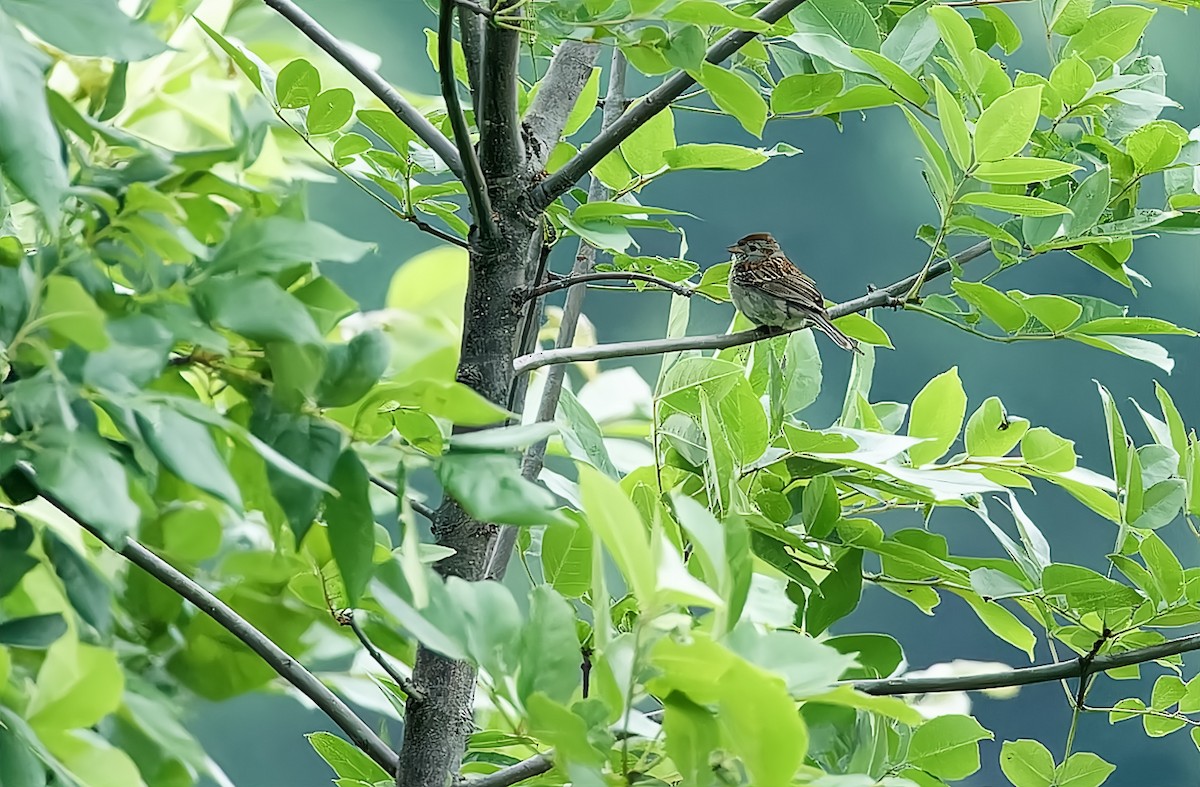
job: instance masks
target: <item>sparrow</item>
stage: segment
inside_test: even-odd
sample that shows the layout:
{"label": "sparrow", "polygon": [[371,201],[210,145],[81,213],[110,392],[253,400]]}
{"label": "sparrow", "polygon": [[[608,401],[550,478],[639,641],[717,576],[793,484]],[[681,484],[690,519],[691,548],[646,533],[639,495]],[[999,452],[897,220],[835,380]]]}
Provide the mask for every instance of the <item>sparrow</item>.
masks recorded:
{"label": "sparrow", "polygon": [[782,251],[777,241],[768,233],[755,233],[746,236],[726,249],[734,255],[728,287],[736,308],[757,325],[795,329],[808,322],[828,335],[839,347],[861,353],[857,341],[847,336],[833,325],[824,304],[824,299],[814,281],[797,268]]}

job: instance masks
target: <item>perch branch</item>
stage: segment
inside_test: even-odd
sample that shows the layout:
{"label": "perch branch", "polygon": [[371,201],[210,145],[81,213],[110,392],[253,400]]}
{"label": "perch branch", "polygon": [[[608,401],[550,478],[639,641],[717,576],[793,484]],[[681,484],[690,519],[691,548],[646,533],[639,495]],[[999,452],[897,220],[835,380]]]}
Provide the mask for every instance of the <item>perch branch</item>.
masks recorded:
{"label": "perch branch", "polygon": [[[410,497],[408,501],[414,511],[429,520],[432,521],[436,514],[435,510],[424,503]],[[369,478],[372,483],[389,493],[395,497],[399,498],[400,494],[400,490],[392,483],[378,476],[372,474]]]}
{"label": "perch branch", "polygon": [[[514,369],[520,374],[543,366],[584,361],[662,354],[687,350],[713,350],[742,345],[791,332],[781,328],[759,327],[737,333],[622,342],[577,348],[569,347],[528,354],[514,360]],[[855,299],[831,306],[829,310],[830,317],[834,319],[876,307],[894,305],[896,299],[908,291],[916,280],[916,274]],[[927,281],[947,273],[956,265],[960,265],[981,256],[990,249],[990,241],[983,241],[931,266],[926,277]]]}
{"label": "perch branch", "polygon": [[527,294],[526,299],[540,297],[555,291],[572,287],[594,281],[640,281],[652,283],[662,288],[684,296],[690,297],[695,293],[695,289],[691,287],[648,274],[633,272],[619,272],[615,271],[574,274],[560,278],[534,288]]}
{"label": "perch branch", "polygon": [[[534,206],[545,207],[567,191],[602,159],[651,118],[667,107],[696,82],[687,72],[679,71],[663,82],[625,112],[607,129],[598,134],[594,140],[536,188],[531,194]],[[706,61],[715,64],[725,60],[754,38],[756,34],[750,31],[736,30],[726,35],[710,48],[706,54]],[[805,0],[773,0],[753,17],[773,25]]]}
{"label": "perch branch", "polygon": [[[306,696],[343,730],[354,744],[390,773],[395,773],[398,762],[397,754],[381,739],[339,698],[297,660],[282,649],[225,603],[135,540],[126,537],[120,545],[110,545],[117,552],[193,605],[236,637],[256,653],[278,674]],[[32,467],[22,462],[17,465],[40,491],[40,496],[88,532],[104,542],[103,537],[59,499],[41,488]]]}
{"label": "perch branch", "polygon": [[497,230],[482,170],[473,145],[469,128],[458,95],[457,82],[452,63],[453,25],[456,5],[453,0],[442,0],[439,15],[438,50],[438,68],[441,89],[456,146],[463,164],[463,183],[466,190],[476,225],[480,227],[485,237],[495,238]]}
{"label": "perch branch", "polygon": [[358,623],[354,611],[350,610],[345,616],[346,622],[369,655],[400,688],[407,694],[410,702],[421,702],[426,700],[426,693],[409,678],[400,673],[386,656],[372,642]]}
{"label": "perch branch", "polygon": [[1042,665],[974,675],[945,677],[895,678],[851,682],[847,684],[864,693],[877,696],[934,693],[979,690],[1035,684],[1074,678],[1084,678],[1112,669],[1139,664],[1189,652],[1200,650],[1200,634],[1195,634],[1145,647],[1118,653],[1102,655],[1089,659],[1084,657]]}
{"label": "perch branch", "polygon": [[538,174],[542,171],[551,152],[559,141],[569,116],[591,74],[600,45],[569,40],[562,43],[555,53],[539,86],[537,94],[523,120],[524,125],[537,144],[531,145],[528,154],[530,171]]}
{"label": "perch branch", "polygon": [[464,177],[463,166],[458,153],[452,142],[439,131],[412,105],[378,74],[366,66],[335,37],[290,0],[264,0],[265,4],[276,11],[347,70],[377,97],[435,153],[460,180]]}

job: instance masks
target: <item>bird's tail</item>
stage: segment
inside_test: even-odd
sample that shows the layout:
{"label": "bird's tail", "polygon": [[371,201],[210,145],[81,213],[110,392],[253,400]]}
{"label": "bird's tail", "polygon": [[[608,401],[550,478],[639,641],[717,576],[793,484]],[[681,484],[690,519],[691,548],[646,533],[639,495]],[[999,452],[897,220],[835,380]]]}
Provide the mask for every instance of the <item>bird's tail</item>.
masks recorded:
{"label": "bird's tail", "polygon": [[812,321],[814,326],[829,336],[833,342],[843,349],[863,354],[863,352],[859,347],[858,342],[845,334],[832,324],[828,317],[822,314],[812,314]]}

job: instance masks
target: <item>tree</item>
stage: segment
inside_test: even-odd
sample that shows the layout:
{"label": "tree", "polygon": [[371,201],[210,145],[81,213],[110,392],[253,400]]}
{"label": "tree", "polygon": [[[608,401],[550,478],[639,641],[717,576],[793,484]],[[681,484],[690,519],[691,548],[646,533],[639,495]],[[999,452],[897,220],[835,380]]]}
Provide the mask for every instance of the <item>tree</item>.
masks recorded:
{"label": "tree", "polygon": [[[174,696],[233,697],[283,677],[346,732],[310,738],[344,784],[442,785],[462,777],[488,787],[519,783],[940,785],[975,773],[989,730],[968,714],[926,717],[905,696],[1069,680],[1072,709],[1140,719],[1151,737],[1197,724],[1199,682],[1165,673],[1149,693],[1100,710],[1087,704],[1096,676],[1128,677],[1149,661],[1175,669],[1200,636],[1168,639],[1158,630],[1200,623],[1200,573],[1182,565],[1157,531],[1200,512],[1199,445],[1164,388],[1140,415],[1151,441],[1139,444],[1102,385],[1111,474],[1078,466],[1073,441],[1007,412],[996,396],[970,407],[955,367],[932,379],[908,404],[870,401],[875,347],[892,345],[873,313],[888,306],[941,321],[991,342],[1070,341],[1162,367],[1174,363],[1149,336],[1195,333],[1100,298],[998,289],[1009,269],[1063,250],[1130,290],[1143,278],[1126,264],[1145,234],[1200,232],[1200,140],[1168,119],[1163,64],[1140,44],[1154,11],[1144,6],[1040,3],[1051,69],[1012,76],[1001,61],[1023,43],[1001,0],[919,5],[839,0],[541,3],[441,0],[429,48],[443,98],[418,108],[290,0],[263,0],[295,28],[291,39],[258,49],[240,40],[266,12],[262,5],[148,1],[132,19],[107,0],[79,6],[0,0],[0,164],[8,187],[0,252],[0,611],[0,784],[188,784],[213,767],[171,713]],[[727,266],[629,254],[635,233],[676,230],[673,210],[641,202],[649,184],[688,168],[745,171],[799,150],[677,141],[673,113],[690,109],[728,114],[757,137],[770,119],[900,110],[910,123],[933,202],[928,258],[903,280],[830,308],[840,328],[863,343],[838,422],[825,428],[799,419],[822,386],[819,346],[808,332],[752,328],[739,316],[722,336],[685,336],[690,297],[727,301]],[[931,613],[944,595],[961,598],[997,638],[1029,654],[1044,640],[1055,660],[1032,668],[906,677],[900,643],[884,633],[828,634],[858,604],[864,585],[879,586]],[[309,217],[298,182],[332,170],[444,245],[400,268],[390,313],[372,321],[316,264],[356,262],[370,248]],[[674,292],[666,339],[576,346],[585,286],[604,279]],[[1100,571],[1058,560],[1019,502],[1025,489],[1058,486],[1115,526],[1112,554]],[[372,679],[404,731],[394,748],[299,661],[314,637],[367,653],[382,669]],[[625,433],[644,438],[649,463],[622,472],[586,402],[629,390],[630,370],[595,374],[588,361],[663,354],[646,411],[630,410]],[[1062,757],[1032,739],[1004,742],[999,765],[1015,787],[1100,785],[1114,768],[1095,754],[1073,751],[1073,724]],[[893,528],[887,512],[909,511],[925,522],[945,508],[971,511],[993,532],[1007,559],[951,554],[942,537],[919,527]],[[412,477],[431,469],[446,494],[436,509],[422,501]],[[516,547],[531,582],[527,595],[500,584]],[[554,247],[579,244],[569,275],[549,270]],[[542,297],[567,289],[565,308],[544,326]],[[663,81],[641,96],[626,86],[629,68]],[[1141,185],[1162,176],[1166,204],[1147,208]],[[592,387],[573,393],[564,370],[574,362]],[[300,34],[337,63],[315,67]],[[544,472],[546,452],[572,460]],[[538,416],[516,423],[528,397]]]}

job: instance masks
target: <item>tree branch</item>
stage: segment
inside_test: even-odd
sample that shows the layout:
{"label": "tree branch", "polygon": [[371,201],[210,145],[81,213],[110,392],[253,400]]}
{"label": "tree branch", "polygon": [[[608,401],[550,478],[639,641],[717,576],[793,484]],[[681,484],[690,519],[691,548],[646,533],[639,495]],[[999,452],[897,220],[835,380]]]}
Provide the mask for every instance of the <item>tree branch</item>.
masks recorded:
{"label": "tree branch", "polygon": [[1089,660],[1083,657],[1072,660],[1005,671],[953,677],[893,678],[849,682],[857,690],[874,696],[934,693],[977,690],[1017,686],[1056,681],[1072,678],[1083,678],[1112,669],[1143,663],[1189,652],[1200,650],[1200,633],[1120,653],[1097,656]]}
{"label": "tree branch", "polygon": [[263,0],[265,4],[275,10],[352,74],[425,143],[447,166],[454,175],[460,179],[464,177],[463,165],[453,143],[432,125],[425,117],[378,74],[370,69],[353,55],[341,42],[290,0]]}
{"label": "tree branch", "polygon": [[[606,130],[600,133],[591,143],[532,191],[532,200],[535,207],[544,208],[568,190],[603,158],[652,117],[667,107],[696,82],[685,71],[679,71],[663,82],[627,111]],[[705,59],[711,63],[721,63],[755,37],[755,32],[737,30],[728,34],[709,49]],[[805,0],[774,0],[754,15],[758,19],[773,25]]]}
{"label": "tree branch", "polygon": [[452,63],[453,26],[456,4],[451,0],[441,0],[439,15],[438,48],[438,68],[441,90],[457,147],[463,164],[464,173],[462,178],[476,225],[480,227],[486,238],[494,238],[497,231],[490,200],[479,160],[476,155],[468,125],[459,100],[457,82]]}
{"label": "tree branch", "polygon": [[525,115],[524,124],[537,144],[528,151],[528,168],[536,174],[541,173],[550,154],[560,139],[567,120],[583,88],[590,76],[600,45],[569,40],[560,45],[539,85],[537,95]]}
{"label": "tree branch", "polygon": [[[408,502],[414,511],[427,519],[432,520],[437,512],[425,503],[409,497]],[[388,481],[373,474],[368,477],[372,483],[399,499],[401,493],[397,486]]]}
{"label": "tree branch", "polygon": [[[481,67],[480,104],[477,122],[480,132],[480,161],[492,188],[510,189],[518,185],[508,180],[523,172],[525,153],[518,116],[517,75],[520,53],[520,31],[514,28],[488,23],[485,27],[483,59]],[[515,4],[510,0],[496,0],[493,5],[494,12],[502,12]],[[442,0],[447,4],[454,0]]]}
{"label": "tree branch", "polygon": [[[354,744],[390,773],[396,773],[398,755],[381,739],[339,698],[297,660],[282,649],[225,603],[135,540],[127,537],[120,546],[110,545],[118,553],[186,600],[236,637],[262,658],[275,672],[306,696],[343,730]],[[21,461],[17,466],[39,491],[40,496],[99,540],[105,541],[99,533],[65,504],[40,486],[33,468]]]}
{"label": "tree branch", "polygon": [[572,287],[594,281],[640,281],[652,283],[662,288],[690,298],[696,292],[694,288],[645,273],[612,271],[614,272],[601,272],[574,274],[553,280],[530,290],[526,297],[528,299],[540,297],[555,291]]}
{"label": "tree branch", "polygon": [[400,673],[367,636],[357,621],[353,610],[349,610],[344,617],[334,617],[340,623],[345,619],[345,625],[349,626],[368,654],[407,695],[410,702],[417,703],[426,701],[426,693],[409,678]]}
{"label": "tree branch", "polygon": [[458,10],[458,20],[462,47],[467,67],[468,82],[475,116],[479,117],[479,100],[482,80],[481,73],[483,52],[484,18],[460,3]]}
{"label": "tree branch", "polygon": [[[781,328],[760,327],[736,333],[668,339],[629,341],[578,348],[568,347],[524,355],[514,360],[514,369],[519,373],[527,372],[544,366],[584,361],[662,354],[687,350],[713,350],[742,345],[792,332]],[[907,292],[916,280],[914,275],[866,295],[830,307],[829,316],[834,319],[876,307],[894,305],[897,298]],[[956,265],[960,265],[981,256],[990,249],[990,241],[983,241],[947,259],[942,260],[931,266],[926,277],[927,281],[947,273]]]}
{"label": "tree branch", "polygon": [[458,782],[458,787],[509,787],[520,782],[545,773],[553,767],[553,761],[550,755],[542,753],[479,778],[465,779]]}

